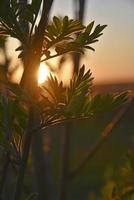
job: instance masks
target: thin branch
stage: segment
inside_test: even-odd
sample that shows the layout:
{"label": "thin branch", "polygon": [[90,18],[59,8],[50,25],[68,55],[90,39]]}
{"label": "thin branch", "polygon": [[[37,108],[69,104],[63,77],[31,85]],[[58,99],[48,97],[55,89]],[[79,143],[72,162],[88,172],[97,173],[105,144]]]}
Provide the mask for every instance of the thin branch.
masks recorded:
{"label": "thin branch", "polygon": [[[9,143],[10,140],[12,135],[11,128],[9,122],[9,117],[8,102],[7,91],[5,87],[2,88],[1,97],[2,101],[3,113],[3,121],[4,133],[4,137],[6,142]],[[11,152],[7,151],[5,157],[5,162],[3,167],[1,179],[0,184],[0,195],[2,195],[4,184],[5,184],[8,173],[9,166],[10,162],[10,153]],[[6,74],[6,71],[5,72]]]}
{"label": "thin branch", "polygon": [[47,57],[41,60],[40,62],[44,62],[52,58],[58,57],[59,56],[63,54],[54,54],[53,56]]}
{"label": "thin branch", "polygon": [[6,88],[3,87],[2,89],[2,93],[1,98],[2,96],[2,100],[3,114],[4,112],[3,117],[3,124],[5,136],[5,138],[8,142],[10,140],[11,136],[12,135],[10,126],[9,121],[9,115],[8,104],[8,100]]}
{"label": "thin branch", "polygon": [[31,143],[31,141],[32,135],[30,130],[33,125],[34,119],[33,113],[34,113],[32,105],[29,110],[29,119],[26,134],[25,132],[25,137],[23,151],[21,163],[18,174],[16,186],[15,190],[14,199],[15,200],[19,200],[21,195],[23,183],[24,176],[26,167],[29,154]]}
{"label": "thin branch", "polygon": [[59,200],[65,200],[67,197],[66,193],[67,193],[68,178],[69,174],[69,155],[70,139],[70,130],[71,124],[69,123],[67,123],[65,127],[65,131],[63,135],[63,147],[62,152],[63,150],[62,155],[62,161],[61,165],[62,163],[61,170],[61,180],[60,185],[59,196]]}
{"label": "thin branch", "polygon": [[77,169],[74,169],[71,173],[70,171],[69,179],[71,180],[77,176],[85,166],[89,160],[93,157],[100,148],[104,142],[106,138],[102,138],[102,136],[96,143],[88,152],[86,156],[82,159],[76,168]]}
{"label": "thin branch", "polygon": [[[11,143],[11,144],[15,151],[16,155],[16,159],[17,163],[21,162],[21,153],[19,147],[18,147],[16,142],[14,138]],[[18,143],[19,143],[19,142],[18,141]]]}
{"label": "thin branch", "polygon": [[[61,53],[52,55],[52,56],[47,57],[41,60],[40,62],[44,62],[50,59],[63,55],[67,53],[68,53],[68,51]],[[70,54],[72,52],[70,51],[69,51]],[[76,53],[81,54],[79,52]],[[76,51],[71,51],[73,52],[74,52]]]}
{"label": "thin branch", "polygon": [[[103,114],[99,114],[94,116],[92,115],[87,116],[75,117],[69,118],[59,119],[49,123],[49,122],[47,123],[46,121],[41,123],[41,124],[36,127],[35,128],[31,130],[31,132],[35,132],[38,131],[40,133],[45,131],[43,130],[47,130],[45,129],[61,124],[65,124],[72,121],[76,122],[79,121],[77,122],[81,121],[95,119],[98,117],[101,117],[102,115]],[[127,106],[127,104],[130,104],[132,100],[131,99],[127,101],[125,105],[124,103],[124,106]]]}
{"label": "thin branch", "polygon": [[[41,123],[41,124],[30,131],[32,133],[36,132],[37,130],[40,134],[42,132],[46,133],[43,131],[46,130],[48,128],[61,124],[65,124],[72,121],[82,121],[86,120],[93,119],[93,116],[85,116],[87,117],[82,117],[70,118],[55,120],[54,122],[46,124],[46,122]],[[96,116],[95,117],[96,119]]]}
{"label": "thin branch", "polygon": [[[15,175],[19,174],[18,173],[18,169],[17,171],[16,163],[15,165],[12,161],[11,163],[11,166]],[[23,183],[23,188],[25,193],[28,194],[30,193],[30,191],[28,187]]]}
{"label": "thin branch", "polygon": [[91,119],[91,116],[87,116],[89,117],[85,117],[73,118],[62,119],[56,120],[53,122],[49,124],[46,124],[46,122],[42,123],[34,129],[31,130],[31,132],[36,132],[38,130],[40,132],[42,132],[48,128],[61,124],[65,124],[72,121],[79,121],[87,119]]}
{"label": "thin branch", "polygon": [[5,163],[4,163],[1,175],[0,186],[0,198],[1,200],[2,192],[3,192],[4,184],[5,184],[8,172],[9,165],[10,163],[9,152],[7,152],[6,155],[5,159]]}
{"label": "thin branch", "polygon": [[70,180],[77,176],[85,166],[92,158],[97,152],[106,140],[111,133],[114,127],[118,125],[117,124],[121,119],[127,111],[130,106],[131,106],[133,99],[132,99],[125,105],[119,110],[111,121],[111,122],[106,125],[106,126],[103,130],[101,134],[101,137],[91,149],[90,148],[87,154],[80,162],[76,168],[77,169],[75,169],[71,172],[70,173]]}

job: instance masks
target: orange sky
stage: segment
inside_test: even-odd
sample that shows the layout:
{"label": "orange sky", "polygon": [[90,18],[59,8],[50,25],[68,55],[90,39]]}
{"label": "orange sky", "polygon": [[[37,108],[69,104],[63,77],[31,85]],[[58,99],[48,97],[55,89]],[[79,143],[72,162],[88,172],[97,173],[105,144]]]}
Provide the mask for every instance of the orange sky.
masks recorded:
{"label": "orange sky", "polygon": [[[104,31],[104,35],[100,37],[100,41],[92,46],[97,50],[94,52],[88,51],[82,60],[80,64],[85,64],[87,68],[90,68],[95,78],[95,82],[117,82],[130,81],[130,82],[134,81],[134,25],[133,21],[134,17],[134,0],[87,0],[86,10],[84,23],[87,24],[94,19],[96,24],[107,24],[108,26]],[[74,17],[73,0],[55,0],[52,10],[51,16],[56,15],[64,16],[67,15],[72,18]],[[15,42],[10,42],[9,55],[15,53],[12,47],[17,48],[13,43]],[[66,70],[68,67],[66,64]]]}
{"label": "orange sky", "polygon": [[[107,24],[108,26],[104,32],[104,35],[100,39],[100,41],[96,44],[94,46],[96,50],[95,52],[89,52],[86,56],[82,63],[84,62],[87,67],[91,68],[94,77],[97,82],[105,82],[105,81],[109,82],[118,81],[122,82],[123,81],[134,81],[134,25],[133,21],[134,17],[134,0],[87,0],[86,10],[85,15],[85,22],[86,24],[92,20],[95,20],[96,24]],[[54,5],[52,11],[52,15],[68,15],[73,18],[73,0],[55,0]]]}

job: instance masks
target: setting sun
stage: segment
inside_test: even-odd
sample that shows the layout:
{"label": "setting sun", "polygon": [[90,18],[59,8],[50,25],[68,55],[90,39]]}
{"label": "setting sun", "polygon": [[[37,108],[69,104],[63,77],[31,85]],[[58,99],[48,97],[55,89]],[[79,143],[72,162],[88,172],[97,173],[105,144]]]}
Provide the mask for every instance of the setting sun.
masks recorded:
{"label": "setting sun", "polygon": [[39,68],[38,79],[38,84],[40,84],[44,83],[47,78],[48,77],[50,72],[48,68],[45,64],[41,63]]}

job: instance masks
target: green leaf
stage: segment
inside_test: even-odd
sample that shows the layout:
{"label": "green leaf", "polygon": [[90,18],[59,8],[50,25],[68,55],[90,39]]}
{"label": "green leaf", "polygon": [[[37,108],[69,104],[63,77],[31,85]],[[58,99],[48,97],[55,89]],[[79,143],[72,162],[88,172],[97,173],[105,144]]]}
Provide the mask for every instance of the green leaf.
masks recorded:
{"label": "green leaf", "polygon": [[[45,32],[44,43],[44,47],[43,45],[44,50],[43,52],[45,55],[48,50],[51,51],[52,48],[54,48],[57,54],[54,54],[54,56],[55,57],[69,52],[73,52],[84,53],[85,48],[86,49],[90,50],[95,51],[93,47],[90,46],[90,44],[97,42],[99,37],[102,35],[102,30],[107,26],[105,25],[97,25],[94,30],[93,32],[92,30],[94,25],[94,21],[90,23],[89,24],[87,27],[83,26],[78,20],[69,19],[66,15],[63,19],[57,17],[53,17],[53,21],[47,27]],[[53,57],[53,56],[50,52],[49,56],[46,57],[46,60],[52,57]],[[77,32],[77,36],[76,38],[76,34]]]}
{"label": "green leaf", "polygon": [[99,23],[99,25],[97,25],[94,31],[94,34],[97,35],[103,31],[107,26],[108,25],[102,25],[102,27]]}
{"label": "green leaf", "polygon": [[43,46],[47,49],[51,48],[53,46],[58,45],[56,44],[61,43],[65,40],[71,42],[69,41],[73,39],[74,38],[69,36],[72,35],[72,37],[74,33],[78,32],[83,30],[84,26],[82,26],[80,22],[73,20],[69,20],[67,16],[66,16],[62,19],[55,17],[53,18],[53,22],[49,25],[47,27],[45,33],[45,42],[44,40],[45,46]]}
{"label": "green leaf", "polygon": [[88,95],[90,94],[92,83],[93,78],[90,76],[92,75],[89,69],[85,74],[85,66],[83,65],[80,69],[78,75],[76,73],[73,78],[70,82],[70,85],[68,89],[67,90],[67,101],[66,112],[72,113],[72,114],[77,116],[78,113],[82,113],[82,108],[85,102]]}
{"label": "green leaf", "polygon": [[22,45],[18,47],[14,50],[17,51],[22,51],[24,48]]}
{"label": "green leaf", "polygon": [[69,22],[68,16],[66,16],[63,18],[63,22],[61,23],[63,23],[62,32],[63,35],[67,33],[66,32],[68,25],[68,20]]}
{"label": "green leaf", "polygon": [[[7,1],[0,1],[1,5],[0,6],[0,26],[1,32],[0,30],[1,34],[0,35],[4,34],[4,35],[8,36],[9,34],[12,38],[13,37],[17,39],[24,44],[26,43],[26,39],[24,34],[20,27],[18,22],[18,18],[16,16],[16,12],[18,12],[18,8],[14,8],[13,6],[18,4],[9,4],[9,1],[5,0]],[[8,12],[8,16],[7,14]]]}
{"label": "green leaf", "polygon": [[84,48],[86,48],[90,50],[95,51],[95,49],[90,46],[84,46]]}
{"label": "green leaf", "polygon": [[58,29],[60,33],[61,31],[62,25],[60,19],[58,17],[54,16],[53,19],[53,21],[57,29],[57,31]]}
{"label": "green leaf", "polygon": [[86,27],[85,31],[86,33],[90,34],[94,25],[94,21],[93,21]]}
{"label": "green leaf", "polygon": [[91,117],[96,115],[100,113],[103,113],[111,111],[119,106],[124,103],[127,99],[127,92],[124,92],[120,94],[111,94],[97,95],[92,97],[91,93],[92,87],[92,79],[93,81],[92,75],[90,70],[89,69],[86,73],[85,70],[85,66],[83,65],[80,69],[78,74],[74,74],[73,78],[70,81],[70,83],[68,87],[64,87],[61,81],[59,84],[58,81],[56,77],[54,77],[50,76],[47,81],[46,81],[44,86],[42,86],[42,95],[43,99],[40,103],[42,119],[45,123],[47,127],[48,126],[59,121],[63,121],[66,119],[76,118]]}
{"label": "green leaf", "polygon": [[46,96],[53,105],[54,106],[55,106],[59,103],[64,103],[65,99],[65,88],[63,87],[63,83],[61,82],[59,83],[56,77],[53,77],[50,73],[50,75],[47,80],[46,79],[45,85],[42,86],[42,89],[46,92],[41,93],[44,94],[46,93],[47,94],[42,96]]}
{"label": "green leaf", "polygon": [[108,94],[100,95],[100,94],[95,96],[90,100],[89,100],[85,106],[86,106],[85,109],[85,114],[87,115],[91,113],[92,115],[100,113],[102,113],[106,112],[111,111],[119,106],[124,103],[127,99],[127,95],[128,93],[126,92],[124,92],[120,94]]}

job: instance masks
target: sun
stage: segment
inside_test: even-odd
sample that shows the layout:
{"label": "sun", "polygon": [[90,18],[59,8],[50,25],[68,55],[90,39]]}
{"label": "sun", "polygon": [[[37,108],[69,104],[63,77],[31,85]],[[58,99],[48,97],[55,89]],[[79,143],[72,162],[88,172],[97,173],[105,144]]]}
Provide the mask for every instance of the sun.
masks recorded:
{"label": "sun", "polygon": [[47,66],[43,63],[41,63],[39,68],[38,77],[38,84],[43,84],[49,75],[50,72]]}

